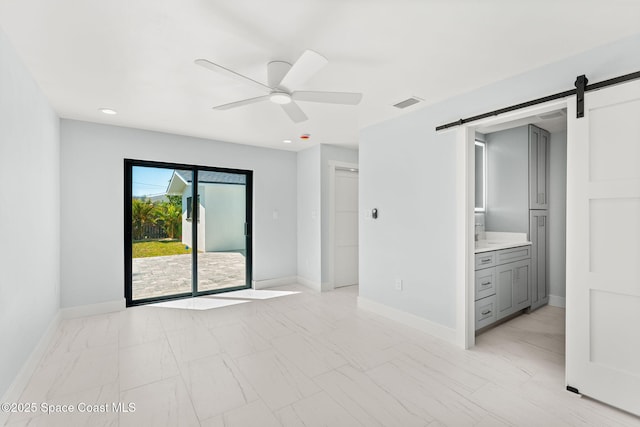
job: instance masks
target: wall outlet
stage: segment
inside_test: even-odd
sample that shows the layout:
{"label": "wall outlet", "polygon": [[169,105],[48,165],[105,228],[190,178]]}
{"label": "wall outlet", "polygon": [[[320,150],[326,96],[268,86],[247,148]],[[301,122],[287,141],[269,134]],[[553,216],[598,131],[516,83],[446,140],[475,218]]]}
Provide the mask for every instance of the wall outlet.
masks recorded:
{"label": "wall outlet", "polygon": [[396,279],[394,285],[395,290],[400,291],[403,289],[403,283],[402,279]]}

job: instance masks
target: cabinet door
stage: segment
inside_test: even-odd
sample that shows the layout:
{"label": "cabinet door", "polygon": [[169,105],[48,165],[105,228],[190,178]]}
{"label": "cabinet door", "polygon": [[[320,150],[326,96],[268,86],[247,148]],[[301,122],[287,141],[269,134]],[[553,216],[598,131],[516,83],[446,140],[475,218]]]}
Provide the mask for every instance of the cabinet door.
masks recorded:
{"label": "cabinet door", "polygon": [[530,260],[524,260],[512,264],[513,272],[513,301],[514,313],[531,305],[530,284],[529,275],[530,277]]}
{"label": "cabinet door", "polygon": [[507,316],[515,312],[513,301],[513,289],[514,271],[511,264],[506,264],[495,267],[496,281],[496,298],[497,318],[498,320]]}
{"label": "cabinet door", "polygon": [[540,140],[538,146],[538,160],[537,164],[538,168],[537,173],[537,184],[539,195],[538,205],[540,209],[548,209],[549,171],[550,140],[550,134],[545,130],[540,129]]}
{"label": "cabinet door", "polygon": [[550,133],[531,124],[529,127],[529,205],[530,209],[548,209],[548,197],[549,181],[548,183],[549,169],[550,137]]}
{"label": "cabinet door", "polygon": [[547,244],[548,238],[548,215],[547,211],[531,211],[530,216],[530,238],[532,242],[531,273],[531,295],[532,299],[531,304],[532,310],[548,303],[548,288],[549,290],[548,275]]}
{"label": "cabinet door", "polygon": [[529,209],[539,209],[539,202],[538,177],[537,177],[539,168],[538,161],[538,154],[540,139],[540,129],[530,124],[529,129]]}
{"label": "cabinet door", "polygon": [[527,259],[495,267],[496,281],[496,294],[497,320],[503,318],[531,305],[530,282],[530,260]]}

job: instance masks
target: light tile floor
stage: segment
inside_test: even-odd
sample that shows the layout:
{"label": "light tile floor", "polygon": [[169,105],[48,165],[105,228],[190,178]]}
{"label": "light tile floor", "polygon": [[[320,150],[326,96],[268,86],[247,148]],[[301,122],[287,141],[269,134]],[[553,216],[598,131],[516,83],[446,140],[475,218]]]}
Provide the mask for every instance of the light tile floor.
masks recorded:
{"label": "light tile floor", "polygon": [[106,413],[40,414],[13,414],[8,421],[9,426],[267,426],[521,426],[639,426],[639,419],[602,404],[564,391],[564,310],[547,306],[529,315],[523,315],[478,337],[478,346],[467,352],[413,329],[356,308],[357,286],[323,294],[313,293],[298,285],[278,288],[300,293],[208,310],[186,310],[143,306],[112,314],[63,321],[55,339],[24,392],[20,401],[78,405],[135,404],[135,412]]}

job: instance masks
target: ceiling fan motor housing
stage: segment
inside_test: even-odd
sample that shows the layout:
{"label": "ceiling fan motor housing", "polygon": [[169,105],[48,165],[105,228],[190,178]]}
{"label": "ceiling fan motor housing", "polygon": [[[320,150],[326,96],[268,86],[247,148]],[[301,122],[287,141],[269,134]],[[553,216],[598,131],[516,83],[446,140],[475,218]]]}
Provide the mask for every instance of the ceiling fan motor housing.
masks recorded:
{"label": "ceiling fan motor housing", "polygon": [[[268,86],[272,88],[280,88],[280,84],[282,80],[292,66],[290,63],[282,61],[273,61],[268,63],[267,70],[267,76]],[[281,88],[287,91],[289,91],[289,88]]]}

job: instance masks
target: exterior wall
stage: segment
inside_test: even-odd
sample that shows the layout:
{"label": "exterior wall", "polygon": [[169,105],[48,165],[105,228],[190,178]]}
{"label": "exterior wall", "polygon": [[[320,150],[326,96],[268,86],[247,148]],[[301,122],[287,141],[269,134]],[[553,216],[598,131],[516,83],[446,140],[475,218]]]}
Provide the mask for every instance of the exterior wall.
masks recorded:
{"label": "exterior wall", "polygon": [[[4,33],[0,29],[0,184],[0,234],[4,242],[0,247],[0,335],[2,339],[0,354],[0,397],[5,394],[57,314],[60,306],[60,158],[59,119],[17,56]],[[76,194],[82,208],[75,213],[86,212],[93,200]],[[3,417],[0,413],[0,425]]]}
{"label": "exterior wall", "polygon": [[[296,276],[296,153],[149,131],[70,120],[61,120],[62,172],[62,241],[61,245],[62,291],[61,302],[63,307],[122,300],[124,295],[124,253],[123,234],[124,178],[123,159],[128,158],[250,170],[254,170],[253,213],[253,245],[254,251],[253,276],[256,281]],[[87,196],[92,201],[91,215],[77,215],[87,208]],[[273,211],[278,211],[278,218],[274,218]],[[86,230],[92,230],[90,237]]]}
{"label": "exterior wall", "polygon": [[[187,219],[187,198],[192,197],[192,185],[188,184],[185,188],[182,197],[182,205],[183,209],[182,222],[182,243],[191,247],[192,245],[192,221]],[[205,246],[206,237],[203,231],[206,223],[206,217],[204,205],[204,201],[205,195],[203,187],[199,186],[198,194],[200,195],[200,202],[198,214],[198,247],[201,251]]]}
{"label": "exterior wall", "polygon": [[191,246],[192,244],[192,226],[191,221],[187,221],[187,200],[191,195],[192,189],[192,185],[187,185],[182,195],[182,243]]}
{"label": "exterior wall", "polygon": [[203,227],[199,229],[205,237],[204,250],[208,252],[245,250],[244,226],[245,222],[245,185],[215,184],[204,184],[203,193],[205,197],[204,206],[206,222]]}

